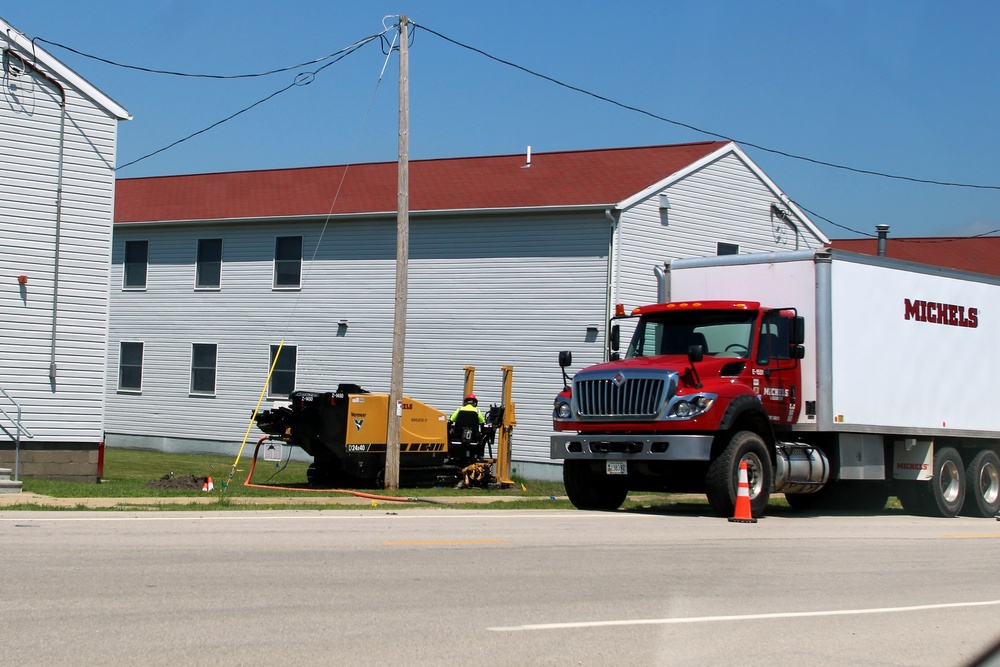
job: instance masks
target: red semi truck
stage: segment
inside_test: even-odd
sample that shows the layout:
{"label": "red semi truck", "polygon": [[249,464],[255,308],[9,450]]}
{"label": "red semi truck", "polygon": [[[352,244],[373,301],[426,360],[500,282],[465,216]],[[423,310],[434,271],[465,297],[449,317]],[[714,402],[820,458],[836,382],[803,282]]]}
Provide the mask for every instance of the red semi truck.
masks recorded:
{"label": "red semi truck", "polygon": [[[559,354],[566,387],[554,400],[551,458],[561,461],[568,498],[580,509],[616,509],[630,491],[705,492],[712,508],[722,516],[733,516],[741,460],[747,463],[751,511],[755,517],[765,514],[771,493],[783,493],[792,508],[881,509],[892,494],[912,513],[950,517],[961,513],[992,518],[1000,509],[1000,413],[993,411],[993,383],[1000,375],[1000,280],[992,277],[822,248],[817,250],[676,260],[656,268],[659,302],[616,314],[609,325],[608,361],[580,370],[569,381],[570,352]],[[627,350],[621,355],[618,343],[626,326],[634,327]]]}

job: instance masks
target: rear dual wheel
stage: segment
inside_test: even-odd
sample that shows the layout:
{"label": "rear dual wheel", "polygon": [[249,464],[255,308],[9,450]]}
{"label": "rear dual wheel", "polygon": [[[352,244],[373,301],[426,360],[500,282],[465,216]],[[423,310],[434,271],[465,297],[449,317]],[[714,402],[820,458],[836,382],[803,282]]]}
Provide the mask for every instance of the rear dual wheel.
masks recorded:
{"label": "rear dual wheel", "polygon": [[966,472],[958,451],[952,447],[942,447],[935,452],[933,460],[932,479],[928,481],[909,481],[897,482],[896,487],[897,496],[905,509],[913,513],[946,518],[957,516],[964,504],[966,495]]}
{"label": "rear dual wheel", "polygon": [[971,460],[965,471],[966,493],[964,512],[970,516],[989,517],[996,516],[1000,510],[1000,458],[992,450],[982,450]]}

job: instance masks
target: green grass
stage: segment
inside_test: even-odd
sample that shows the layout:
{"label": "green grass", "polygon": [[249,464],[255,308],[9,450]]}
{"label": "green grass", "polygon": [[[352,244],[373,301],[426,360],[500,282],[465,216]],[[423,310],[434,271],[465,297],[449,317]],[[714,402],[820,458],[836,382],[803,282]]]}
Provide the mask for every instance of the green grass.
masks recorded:
{"label": "green grass", "polygon": [[[243,486],[252,465],[249,459],[243,457],[230,480],[234,457],[179,454],[108,448],[105,453],[104,477],[101,483],[64,482],[31,478],[23,478],[23,491],[58,498],[123,498],[110,510],[247,510],[240,498],[255,498],[253,509],[266,510],[322,509],[395,511],[399,509],[443,506],[436,498],[450,497],[448,509],[502,509],[507,510],[572,509],[562,483],[528,480],[515,476],[513,487],[501,490],[479,489],[455,489],[450,487],[410,488],[391,490],[373,488],[356,490],[374,495],[419,499],[404,503],[376,500],[370,504],[323,504],[321,497],[344,498],[344,493],[305,491],[307,462],[290,462],[286,465],[258,460],[251,482],[258,484],[289,488],[268,489]],[[655,493],[631,493],[622,506],[622,511],[633,512],[705,513],[709,511],[704,496]],[[175,477],[190,476],[201,478],[212,476],[215,487],[212,504],[192,503],[188,499],[205,497],[201,490],[188,490],[148,488],[149,483],[171,474]],[[794,514],[782,495],[778,494],[769,502],[769,512],[777,516]],[[22,503],[5,506],[6,510],[54,509],[50,506]],[[266,502],[268,498],[310,498],[309,502]],[[473,497],[504,497],[496,502],[472,502]],[[886,510],[900,510],[897,498],[890,498]],[[85,504],[79,503],[64,510],[89,509]],[[146,498],[158,498],[156,505],[142,502]],[[470,502],[457,501],[458,497],[469,498]]]}
{"label": "green grass", "polygon": [[[188,454],[173,454],[127,449],[108,448],[105,452],[104,475],[100,484],[23,478],[23,491],[59,498],[140,498],[189,497],[202,495],[202,491],[150,488],[148,484],[167,475],[175,477],[190,476],[201,478],[212,476],[215,489],[214,495],[224,498],[259,497],[322,496],[322,493],[301,491],[307,487],[306,472],[308,464],[303,462],[276,463],[259,460],[254,470],[252,484],[287,487],[301,490],[265,489],[243,486],[252,465],[247,457],[242,458],[231,479],[235,457]],[[467,489],[460,490],[449,487],[409,488],[395,490],[375,489],[357,489],[362,492],[397,497],[432,496],[565,496],[562,483],[527,480],[515,477],[515,486],[505,490]],[[331,491],[329,496],[343,496]]]}

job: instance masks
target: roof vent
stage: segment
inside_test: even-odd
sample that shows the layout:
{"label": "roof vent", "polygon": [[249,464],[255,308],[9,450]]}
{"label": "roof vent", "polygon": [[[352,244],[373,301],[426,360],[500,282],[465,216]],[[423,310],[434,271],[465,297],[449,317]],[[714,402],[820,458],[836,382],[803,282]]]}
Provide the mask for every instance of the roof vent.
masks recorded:
{"label": "roof vent", "polygon": [[886,224],[876,224],[877,238],[877,256],[887,256],[887,238],[890,226]]}
{"label": "roof vent", "polygon": [[522,168],[527,168],[531,167],[531,146],[529,144],[526,151],[526,161]]}

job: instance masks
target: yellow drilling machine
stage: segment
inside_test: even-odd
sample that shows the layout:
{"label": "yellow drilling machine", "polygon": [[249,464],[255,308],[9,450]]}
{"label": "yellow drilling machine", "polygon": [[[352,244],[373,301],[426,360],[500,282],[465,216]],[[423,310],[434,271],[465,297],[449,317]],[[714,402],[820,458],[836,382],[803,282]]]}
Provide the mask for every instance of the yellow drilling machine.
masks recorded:
{"label": "yellow drilling machine", "polygon": [[[363,488],[381,488],[384,483],[389,395],[369,392],[354,384],[339,384],[335,392],[295,391],[289,396],[289,404],[258,412],[255,418],[258,428],[270,437],[301,448],[314,459],[307,472],[309,485],[327,488],[343,486]],[[448,414],[407,396],[402,399],[399,469],[401,486],[453,485],[463,487],[504,488],[511,485],[511,437],[516,420],[511,395],[513,367],[502,366],[502,403],[491,405],[485,416],[485,423],[451,423]],[[474,393],[475,368],[466,365],[463,397]]]}

